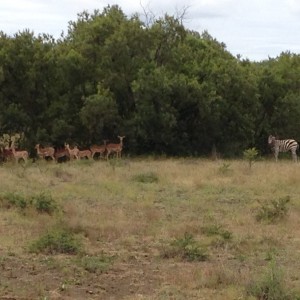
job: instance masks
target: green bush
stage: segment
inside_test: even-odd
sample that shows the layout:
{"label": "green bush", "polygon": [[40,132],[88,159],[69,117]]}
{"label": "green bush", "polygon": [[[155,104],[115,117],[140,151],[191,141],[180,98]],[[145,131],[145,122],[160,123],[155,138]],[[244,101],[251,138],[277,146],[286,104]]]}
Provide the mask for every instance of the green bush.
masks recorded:
{"label": "green bush", "polygon": [[266,274],[263,275],[263,277],[256,281],[252,281],[246,288],[247,295],[253,296],[257,299],[276,300],[289,300],[300,299],[291,293],[284,284],[283,276],[281,271],[275,263],[273,259],[270,264],[270,267]]}
{"label": "green bush", "polygon": [[103,254],[99,256],[82,256],[78,262],[78,264],[81,266],[87,271],[91,273],[102,273],[108,270],[109,267],[111,266],[113,258]]}
{"label": "green bush", "polygon": [[232,171],[230,168],[231,164],[229,163],[224,162],[222,165],[223,166],[220,166],[218,170],[219,170],[220,173],[224,175],[227,175],[233,172]]}
{"label": "green bush", "polygon": [[32,243],[29,247],[29,251],[34,253],[55,254],[61,253],[70,254],[76,254],[80,252],[82,247],[80,242],[72,233],[67,230],[63,229],[55,229],[42,236],[37,240]]}
{"label": "green bush", "polygon": [[1,196],[0,197],[0,205],[3,207],[8,209],[13,208],[18,208],[24,213],[27,208],[31,208],[32,207],[38,211],[40,213],[45,213],[52,214],[57,208],[57,206],[55,202],[50,194],[41,193],[33,196],[28,196],[26,197],[17,193],[8,193]]}
{"label": "green bush", "polygon": [[186,232],[183,238],[178,238],[171,242],[169,247],[164,251],[163,256],[164,258],[178,257],[184,260],[191,261],[203,261],[207,260],[208,256],[205,252],[200,246],[198,242],[194,239],[193,235]]}
{"label": "green bush", "polygon": [[272,223],[282,219],[287,216],[288,210],[288,206],[286,205],[290,202],[290,198],[291,197],[287,196],[277,200],[273,200],[269,203],[265,205],[265,204],[260,207],[257,214],[256,215],[256,220],[259,221],[266,221]]}
{"label": "green bush", "polygon": [[1,205],[2,206],[8,209],[13,207],[18,208],[22,210],[26,209],[26,208],[28,205],[29,204],[27,199],[23,196],[19,194],[15,193],[6,193],[0,197],[0,201]]}
{"label": "green bush", "polygon": [[255,148],[250,148],[246,150],[243,153],[244,158],[248,161],[249,165],[250,170],[252,166],[252,165],[257,158],[258,154],[258,150]]}
{"label": "green bush", "polygon": [[31,203],[38,212],[43,213],[47,213],[51,215],[57,208],[57,206],[55,202],[50,194],[41,193],[31,197]]}
{"label": "green bush", "polygon": [[213,224],[214,225],[206,226],[202,227],[201,230],[202,233],[208,236],[218,235],[222,237],[224,240],[228,240],[232,238],[232,234],[230,231],[223,229],[221,225],[217,225]]}

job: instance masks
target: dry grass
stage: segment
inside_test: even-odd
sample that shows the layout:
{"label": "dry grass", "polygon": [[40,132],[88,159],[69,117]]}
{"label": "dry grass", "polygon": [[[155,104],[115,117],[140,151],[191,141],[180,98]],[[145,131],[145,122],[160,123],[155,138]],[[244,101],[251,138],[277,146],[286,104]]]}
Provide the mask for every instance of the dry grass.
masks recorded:
{"label": "dry grass", "polygon": [[[248,283],[267,267],[269,259],[274,259],[284,272],[286,288],[300,292],[299,260],[300,232],[300,167],[287,161],[277,163],[268,161],[256,162],[250,170],[246,161],[213,161],[201,159],[175,159],[153,160],[124,160],[113,165],[101,160],[89,164],[83,161],[60,164],[48,163],[29,164],[25,167],[13,164],[2,165],[0,169],[1,190],[0,195],[17,192],[25,197],[44,191],[51,194],[60,207],[60,211],[51,216],[12,208],[0,208],[0,259],[15,254],[21,263],[28,264],[28,245],[46,231],[61,223],[83,240],[85,256],[103,253],[116,257],[112,269],[92,279],[94,292],[89,294],[89,299],[143,299],[247,299],[245,289]],[[0,288],[0,294],[6,291],[6,295],[29,297],[33,291],[47,298],[55,290],[62,299],[83,299],[76,280],[83,281],[80,275],[65,270],[57,267],[57,263],[46,271],[64,277],[69,289],[60,291],[56,281],[45,283],[39,282],[27,289],[25,284],[20,286],[21,294],[13,292],[14,279],[8,276]],[[177,238],[183,237],[185,233],[190,233],[209,255],[208,262],[185,262],[176,258],[166,259],[161,256],[163,248]],[[287,196],[291,199],[287,216],[275,223],[258,222],[255,217],[257,209],[265,203]],[[72,257],[65,257],[68,267],[74,265]],[[99,280],[105,284],[105,288],[96,285]]]}

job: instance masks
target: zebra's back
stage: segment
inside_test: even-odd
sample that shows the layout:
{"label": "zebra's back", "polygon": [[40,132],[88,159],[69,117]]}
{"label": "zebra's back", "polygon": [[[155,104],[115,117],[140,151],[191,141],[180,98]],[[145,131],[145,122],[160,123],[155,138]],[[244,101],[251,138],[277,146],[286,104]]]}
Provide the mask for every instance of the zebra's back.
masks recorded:
{"label": "zebra's back", "polygon": [[285,140],[276,140],[275,143],[275,148],[277,145],[279,152],[286,152],[292,150],[297,150],[299,146],[297,141],[293,139],[287,139]]}

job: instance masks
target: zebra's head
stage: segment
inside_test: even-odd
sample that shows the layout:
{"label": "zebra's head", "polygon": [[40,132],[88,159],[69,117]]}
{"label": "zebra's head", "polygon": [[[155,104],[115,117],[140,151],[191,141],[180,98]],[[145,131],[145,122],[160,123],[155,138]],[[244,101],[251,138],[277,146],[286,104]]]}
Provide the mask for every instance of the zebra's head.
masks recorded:
{"label": "zebra's head", "polygon": [[276,136],[269,135],[268,140],[268,144],[270,145],[274,144],[276,138],[274,137]]}

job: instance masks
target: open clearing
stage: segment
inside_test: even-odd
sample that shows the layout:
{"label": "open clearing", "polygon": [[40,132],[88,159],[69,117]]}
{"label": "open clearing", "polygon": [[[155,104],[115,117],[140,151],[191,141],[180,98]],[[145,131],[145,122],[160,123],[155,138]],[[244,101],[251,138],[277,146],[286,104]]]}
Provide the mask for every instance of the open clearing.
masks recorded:
{"label": "open clearing", "polygon": [[[149,159],[145,158],[90,162],[85,160],[59,164],[41,161],[24,166],[11,163],[3,164],[0,168],[0,299],[257,299],[255,285],[278,286],[269,275],[279,278],[281,291],[287,298],[300,293],[300,165],[287,161],[261,161],[254,163],[251,170],[246,162],[241,160],[215,161],[200,159]],[[54,247],[55,239],[60,239],[60,246]],[[61,230],[68,234],[59,236]]]}

